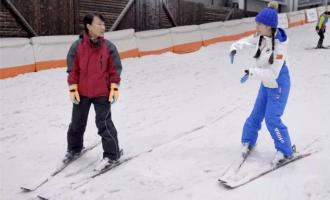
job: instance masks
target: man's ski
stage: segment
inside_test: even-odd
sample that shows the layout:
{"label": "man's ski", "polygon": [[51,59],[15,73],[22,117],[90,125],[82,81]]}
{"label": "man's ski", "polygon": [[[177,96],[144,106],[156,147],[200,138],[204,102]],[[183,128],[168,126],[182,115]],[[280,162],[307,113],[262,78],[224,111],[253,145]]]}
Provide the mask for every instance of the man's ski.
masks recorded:
{"label": "man's ski", "polygon": [[68,162],[64,163],[62,160],[55,169],[55,170],[50,173],[51,174],[38,180],[33,183],[28,185],[24,185],[20,187],[22,191],[27,192],[35,191],[37,189],[46,183],[52,178],[62,171],[73,162],[81,157],[87,152],[93,149],[101,143],[101,141],[99,141],[95,143],[82,150],[80,154]]}
{"label": "man's ski", "polygon": [[[272,164],[268,164],[261,168],[255,172],[249,173],[245,176],[240,178],[241,177],[232,177],[230,180],[229,178],[225,181],[221,181],[219,180],[220,183],[226,187],[232,189],[239,187],[255,180],[258,178],[262,177],[262,176],[280,168],[288,164],[303,158],[310,156],[313,153],[305,153],[299,154],[301,153],[296,153],[293,157],[293,158],[287,160],[277,165],[273,166]],[[234,179],[237,178],[239,179]]]}
{"label": "man's ski", "polygon": [[219,180],[221,182],[226,182],[227,178],[230,177],[231,177],[237,174],[243,165],[249,155],[250,155],[251,149],[248,149],[247,152],[240,156],[239,159],[235,160],[225,171]]}
{"label": "man's ski", "polygon": [[[70,188],[75,190],[76,189],[86,184],[90,181],[94,179],[94,178],[103,174],[133,159],[141,155],[142,154],[138,154],[136,155],[130,156],[126,158],[118,160],[118,161],[107,167],[101,170],[96,172],[94,171],[90,174],[87,176],[86,176],[78,181],[74,182],[70,184]],[[51,199],[55,198],[52,196],[55,194],[45,193],[40,193],[36,196],[40,199],[45,200]]]}
{"label": "man's ski", "polygon": [[316,47],[308,47],[304,49],[306,50],[311,50],[324,49],[330,49],[330,46],[325,46],[320,48]]}

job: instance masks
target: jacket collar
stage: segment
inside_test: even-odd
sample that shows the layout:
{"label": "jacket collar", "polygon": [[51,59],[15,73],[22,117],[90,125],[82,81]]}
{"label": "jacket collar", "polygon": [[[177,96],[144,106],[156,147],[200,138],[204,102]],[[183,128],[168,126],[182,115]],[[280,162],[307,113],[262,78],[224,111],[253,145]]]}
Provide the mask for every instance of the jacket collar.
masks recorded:
{"label": "jacket collar", "polygon": [[97,38],[97,40],[96,41],[92,41],[89,37],[89,36],[85,31],[82,35],[82,38],[83,42],[93,48],[97,48],[100,47],[104,40],[104,38],[102,37]]}

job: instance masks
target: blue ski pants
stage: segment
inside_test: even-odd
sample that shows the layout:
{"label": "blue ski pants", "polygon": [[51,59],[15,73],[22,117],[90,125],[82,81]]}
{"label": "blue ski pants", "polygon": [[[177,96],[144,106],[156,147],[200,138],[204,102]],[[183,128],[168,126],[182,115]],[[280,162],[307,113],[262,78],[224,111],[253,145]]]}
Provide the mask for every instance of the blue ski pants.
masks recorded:
{"label": "blue ski pants", "polygon": [[258,132],[260,130],[263,119],[265,119],[266,126],[271,135],[273,140],[274,140],[275,148],[286,156],[290,156],[293,152],[291,144],[290,138],[287,127],[282,123],[281,116],[283,115],[289,94],[290,88],[290,77],[288,69],[285,62],[280,72],[279,76],[277,80],[278,88],[268,88],[261,84],[255,104],[253,109],[250,115],[247,119],[244,125],[243,130],[241,141],[243,143],[248,143],[253,146],[257,142]]}

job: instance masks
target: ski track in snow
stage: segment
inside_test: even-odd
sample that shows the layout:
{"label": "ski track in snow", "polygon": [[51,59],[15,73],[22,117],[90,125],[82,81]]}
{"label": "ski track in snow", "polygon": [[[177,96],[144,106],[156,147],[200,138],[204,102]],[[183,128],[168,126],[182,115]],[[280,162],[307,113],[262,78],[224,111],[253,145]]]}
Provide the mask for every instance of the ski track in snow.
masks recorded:
{"label": "ski track in snow", "polygon": [[[328,166],[330,149],[330,129],[328,124],[330,120],[330,65],[330,50],[305,50],[306,47],[314,46],[318,38],[314,31],[314,23],[287,30],[290,39],[288,64],[291,76],[291,93],[283,120],[289,129],[292,140],[298,148],[308,145],[318,153],[282,168],[242,187],[234,190],[228,190],[220,186],[217,180],[239,153],[241,129],[253,106],[259,85],[259,81],[249,80],[243,85],[238,82],[244,70],[253,64],[254,49],[243,50],[235,58],[235,64],[229,64],[228,50],[230,42],[214,44],[193,53],[181,55],[169,53],[153,56],[123,60],[123,69],[120,100],[112,107],[113,119],[119,134],[119,141],[127,156],[140,155],[107,173],[79,185],[79,181],[89,174],[102,154],[101,145],[75,162],[35,192],[27,193],[20,192],[19,188],[22,183],[28,183],[49,173],[63,156],[66,149],[66,133],[71,115],[71,106],[67,92],[65,69],[55,69],[22,75],[10,79],[0,80],[1,98],[0,133],[0,179],[1,183],[0,192],[1,199],[37,199],[36,194],[45,194],[57,200],[66,199],[96,199],[132,199],[136,200],[155,199],[159,200],[176,199],[226,199],[231,200],[243,198],[261,200],[280,200],[285,199],[318,200],[330,199],[330,170]],[[256,150],[249,159],[247,169],[255,167],[270,160],[275,151],[269,134],[263,123]],[[84,139],[86,145],[99,138],[94,122],[95,114],[92,107]],[[325,36],[325,44],[329,43],[329,35]]]}

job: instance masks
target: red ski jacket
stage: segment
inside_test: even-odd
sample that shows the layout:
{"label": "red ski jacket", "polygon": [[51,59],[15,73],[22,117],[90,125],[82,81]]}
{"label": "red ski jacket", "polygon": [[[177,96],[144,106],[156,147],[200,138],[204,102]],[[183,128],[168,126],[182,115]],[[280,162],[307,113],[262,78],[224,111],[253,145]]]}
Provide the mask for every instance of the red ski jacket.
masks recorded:
{"label": "red ski jacket", "polygon": [[110,84],[115,83],[120,84],[120,76],[122,69],[120,58],[117,50],[114,44],[107,40],[103,38],[99,38],[96,42],[91,41],[85,32],[78,40],[73,43],[68,53],[67,58],[67,66],[68,78],[67,80],[69,85],[78,84],[78,90],[80,95],[92,98],[95,97],[108,96],[110,91]]}

